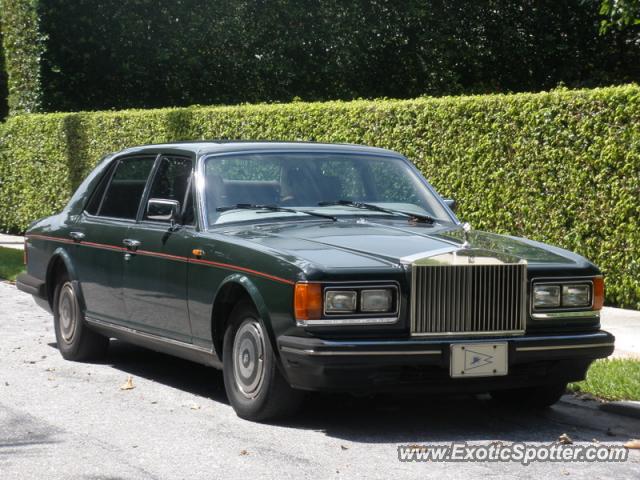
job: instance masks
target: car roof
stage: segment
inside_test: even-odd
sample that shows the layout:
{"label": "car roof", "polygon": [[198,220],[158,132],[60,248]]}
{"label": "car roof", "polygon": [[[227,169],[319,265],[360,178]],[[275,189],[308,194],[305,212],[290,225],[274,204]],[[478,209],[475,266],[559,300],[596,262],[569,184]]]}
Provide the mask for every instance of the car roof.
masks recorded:
{"label": "car roof", "polygon": [[128,148],[117,153],[118,155],[145,152],[149,153],[156,152],[178,151],[194,153],[199,156],[212,153],[252,151],[264,151],[271,150],[284,151],[288,150],[295,151],[334,151],[401,156],[396,152],[382,148],[351,144],[327,143],[300,141],[257,141],[251,140],[247,141],[241,140],[202,140],[200,141],[188,141],[143,145]]}

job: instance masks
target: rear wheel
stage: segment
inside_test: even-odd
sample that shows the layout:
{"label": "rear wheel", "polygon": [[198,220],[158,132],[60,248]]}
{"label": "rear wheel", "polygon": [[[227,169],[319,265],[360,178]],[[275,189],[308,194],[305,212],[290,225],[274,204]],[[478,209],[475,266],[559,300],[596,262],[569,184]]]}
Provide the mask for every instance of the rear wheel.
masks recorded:
{"label": "rear wheel", "polygon": [[505,390],[499,390],[491,392],[491,397],[495,400],[501,403],[508,404],[515,407],[524,407],[538,409],[546,408],[556,403],[566,391],[567,383],[558,383],[540,386]]}
{"label": "rear wheel", "polygon": [[223,372],[225,389],[230,402],[238,416],[252,421],[263,421],[283,416],[296,410],[302,401],[303,393],[291,388],[278,369],[276,359],[259,317],[253,305],[249,302],[241,302],[233,310],[224,336],[223,353]]}
{"label": "rear wheel", "polygon": [[87,328],[73,285],[65,273],[58,281],[54,295],[54,326],[58,348],[64,358],[68,360],[79,361],[97,360],[105,356],[108,347],[109,339]]}

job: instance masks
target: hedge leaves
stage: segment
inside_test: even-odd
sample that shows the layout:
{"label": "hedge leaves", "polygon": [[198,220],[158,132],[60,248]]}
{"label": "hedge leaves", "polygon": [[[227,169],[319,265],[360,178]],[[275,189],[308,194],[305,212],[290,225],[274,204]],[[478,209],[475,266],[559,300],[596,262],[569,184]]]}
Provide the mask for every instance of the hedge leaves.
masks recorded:
{"label": "hedge leaves", "polygon": [[420,168],[442,195],[458,200],[460,217],[480,229],[533,238],[576,251],[597,263],[607,275],[608,302],[640,309],[640,87],[630,86],[590,90],[560,90],[537,94],[497,95],[392,101],[388,100],[192,108],[85,113],[20,115],[12,117],[0,128],[0,230],[23,231],[32,220],[59,210],[80,180],[104,154],[132,145],[190,139],[264,139],[345,142],[386,147],[402,152]]}

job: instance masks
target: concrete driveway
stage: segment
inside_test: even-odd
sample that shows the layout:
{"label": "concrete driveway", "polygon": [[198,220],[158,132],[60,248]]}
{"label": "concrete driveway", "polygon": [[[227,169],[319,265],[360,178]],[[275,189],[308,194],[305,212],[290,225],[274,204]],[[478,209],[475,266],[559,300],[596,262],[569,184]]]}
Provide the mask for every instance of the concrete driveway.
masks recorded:
{"label": "concrete driveway", "polygon": [[627,310],[617,308],[605,307],[602,312],[601,319],[602,328],[614,334],[616,338],[616,346],[614,354],[615,357],[626,357],[640,359],[640,311]]}
{"label": "concrete driveway", "polygon": [[[544,414],[500,409],[485,399],[473,397],[380,397],[359,400],[348,396],[313,395],[302,412],[286,422],[269,425],[251,423],[237,418],[225,398],[221,375],[214,370],[114,341],[105,363],[87,364],[64,362],[56,349],[51,317],[34,305],[32,299],[5,282],[0,284],[0,479],[102,479],[329,478],[369,477],[374,478],[509,478],[640,479],[640,451],[631,451],[627,463],[536,463],[526,467],[516,463],[400,463],[397,458],[397,444],[424,444],[463,441],[482,445],[494,441],[548,444],[565,432],[579,445],[598,443],[618,445],[640,435],[640,421],[599,411],[588,404],[562,402]],[[119,389],[131,374],[135,388],[128,391]]]}

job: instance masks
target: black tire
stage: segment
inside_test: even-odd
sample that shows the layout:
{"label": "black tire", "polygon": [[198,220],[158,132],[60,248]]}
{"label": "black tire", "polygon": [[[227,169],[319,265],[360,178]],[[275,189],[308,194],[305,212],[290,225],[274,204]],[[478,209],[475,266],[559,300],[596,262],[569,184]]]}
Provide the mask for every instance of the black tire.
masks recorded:
{"label": "black tire", "polygon": [[65,274],[60,276],[56,285],[53,304],[55,334],[58,348],[64,359],[75,361],[101,360],[106,354],[110,339],[91,330],[87,326],[74,289],[69,277]]}
{"label": "black tire", "polygon": [[251,302],[243,301],[234,306],[224,335],[223,352],[223,373],[225,389],[229,400],[237,415],[242,418],[254,421],[265,421],[292,414],[302,404],[303,392],[291,388],[278,369],[277,362],[268,338],[255,308]]}
{"label": "black tire", "polygon": [[567,383],[558,383],[540,386],[514,389],[491,391],[491,397],[497,402],[511,406],[515,408],[523,407],[533,409],[542,409],[547,408],[556,403],[566,391]]}

